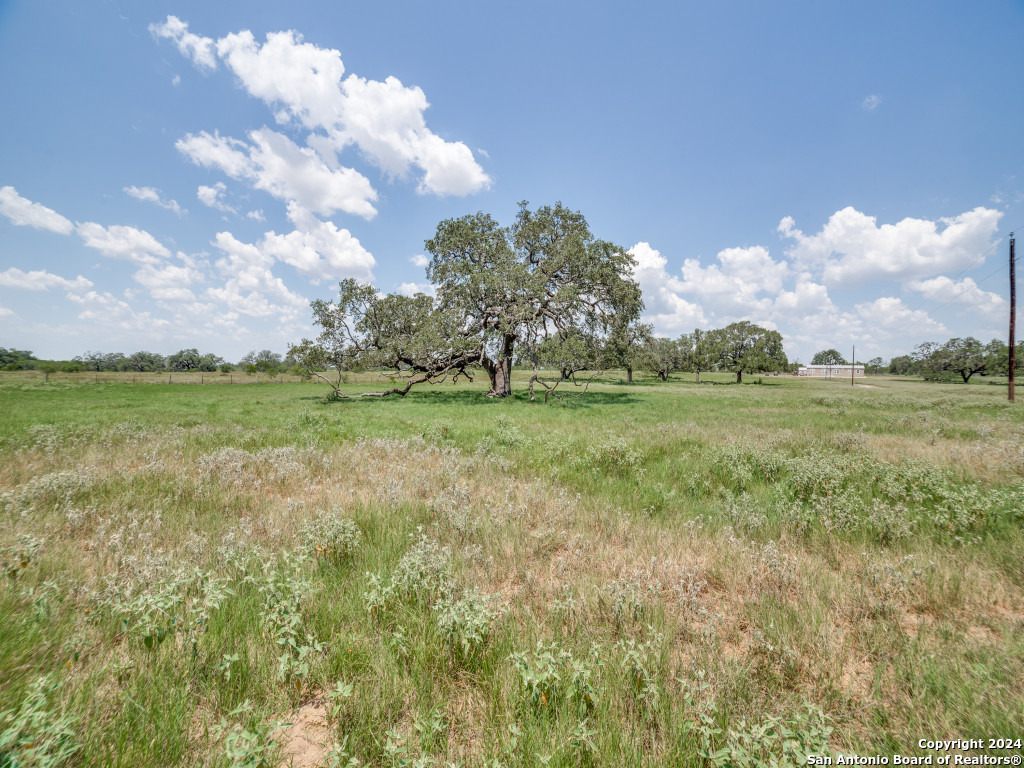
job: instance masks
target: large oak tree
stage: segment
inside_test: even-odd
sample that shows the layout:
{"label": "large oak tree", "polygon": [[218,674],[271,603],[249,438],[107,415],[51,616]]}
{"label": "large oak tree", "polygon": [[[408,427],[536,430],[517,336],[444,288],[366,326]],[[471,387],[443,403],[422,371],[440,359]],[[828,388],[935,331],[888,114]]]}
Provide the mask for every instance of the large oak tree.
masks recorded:
{"label": "large oak tree", "polygon": [[742,373],[787,370],[788,361],[784,352],[781,334],[777,331],[765,329],[747,321],[730,324],[724,328],[711,331],[708,335],[710,343],[717,352],[720,367],[736,372],[736,383],[742,383]]}
{"label": "large oak tree", "polygon": [[291,351],[308,368],[331,366],[339,371],[360,368],[389,368],[405,378],[403,385],[370,395],[406,394],[414,384],[471,374],[474,368],[482,368],[490,379],[490,397],[510,396],[513,359],[533,361],[537,377],[538,353],[551,351],[550,339],[603,338],[616,323],[632,323],[642,308],[641,291],[632,278],[633,258],[622,248],[593,235],[583,215],[558,203],[532,211],[522,202],[513,226],[503,228],[488,214],[478,213],[440,222],[425,248],[432,257],[426,273],[436,289],[436,297],[380,295],[372,288],[350,280],[341,282],[338,302],[313,301],[314,321],[322,329],[317,341],[304,340]]}

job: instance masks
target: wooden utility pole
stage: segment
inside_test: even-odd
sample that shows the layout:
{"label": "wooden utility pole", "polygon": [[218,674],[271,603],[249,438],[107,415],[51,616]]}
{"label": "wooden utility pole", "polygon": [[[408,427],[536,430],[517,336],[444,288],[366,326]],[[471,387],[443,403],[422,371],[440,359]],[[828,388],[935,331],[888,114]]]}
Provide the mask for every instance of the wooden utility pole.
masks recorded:
{"label": "wooden utility pole", "polygon": [[1011,231],[1010,236],[1009,276],[1010,280],[1010,309],[1009,332],[1009,368],[1008,397],[1009,401],[1015,401],[1015,329],[1016,309],[1015,286],[1015,244],[1014,235]]}
{"label": "wooden utility pole", "polygon": [[854,386],[855,364],[855,344],[852,348],[851,369],[851,386]]}

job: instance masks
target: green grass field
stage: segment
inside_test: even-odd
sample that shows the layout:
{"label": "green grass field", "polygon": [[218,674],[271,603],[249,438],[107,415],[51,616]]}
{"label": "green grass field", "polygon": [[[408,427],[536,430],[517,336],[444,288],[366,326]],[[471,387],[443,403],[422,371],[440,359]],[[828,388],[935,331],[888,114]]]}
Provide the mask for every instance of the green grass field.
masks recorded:
{"label": "green grass field", "polygon": [[[13,375],[0,381],[0,766],[692,766],[805,765],[807,753],[920,754],[918,739],[1024,737],[1024,410],[995,385],[932,385],[881,377],[850,384],[777,377],[732,386],[724,374],[697,386],[690,376],[597,384],[584,397],[545,406],[525,399],[526,374],[516,372],[514,399],[491,401],[482,382],[419,388],[403,399],[325,402],[325,385],[288,383],[218,386]],[[345,385],[352,393],[375,385],[364,375]]]}

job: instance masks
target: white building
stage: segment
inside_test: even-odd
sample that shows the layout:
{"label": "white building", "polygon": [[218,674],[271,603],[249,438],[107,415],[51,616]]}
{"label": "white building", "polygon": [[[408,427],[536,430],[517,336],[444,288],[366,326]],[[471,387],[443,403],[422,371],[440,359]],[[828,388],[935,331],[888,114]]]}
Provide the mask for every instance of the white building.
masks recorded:
{"label": "white building", "polygon": [[804,376],[826,378],[851,378],[851,367],[853,377],[863,377],[865,373],[864,365],[846,365],[815,365],[803,366],[799,368],[798,373],[800,376]]}

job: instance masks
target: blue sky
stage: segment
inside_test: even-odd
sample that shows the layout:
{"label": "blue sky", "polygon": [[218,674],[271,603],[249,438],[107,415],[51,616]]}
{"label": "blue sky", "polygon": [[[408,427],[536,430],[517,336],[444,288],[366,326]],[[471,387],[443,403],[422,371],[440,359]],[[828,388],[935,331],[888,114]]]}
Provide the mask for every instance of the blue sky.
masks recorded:
{"label": "blue sky", "polygon": [[919,342],[959,336],[1005,337],[1008,315],[1007,234],[1024,226],[1024,148],[1020,142],[1022,58],[1013,41],[1024,39],[1024,6],[1017,2],[705,3],[388,3],[0,2],[0,344],[63,359],[88,350],[172,352],[193,345],[235,361],[250,349],[277,349],[310,333],[308,300],[331,297],[340,277],[370,279],[382,292],[427,289],[422,247],[440,219],[482,210],[509,224],[520,199],[538,205],[560,201],[584,213],[596,234],[633,251],[650,321],[663,336],[747,319],[782,331],[790,358],[807,361],[818,348],[857,346],[859,359],[906,353]]}

